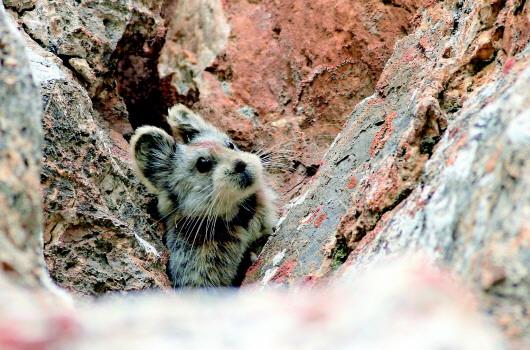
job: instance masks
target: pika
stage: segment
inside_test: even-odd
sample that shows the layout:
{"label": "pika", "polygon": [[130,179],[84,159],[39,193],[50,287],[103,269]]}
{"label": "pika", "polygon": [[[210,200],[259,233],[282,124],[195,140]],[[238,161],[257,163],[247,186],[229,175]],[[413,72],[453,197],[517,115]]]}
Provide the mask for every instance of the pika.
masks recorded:
{"label": "pika", "polygon": [[158,210],[165,223],[165,242],[170,254],[167,270],[168,275],[174,287],[213,287],[234,285],[238,270],[245,253],[253,243],[271,234],[276,217],[274,201],[274,192],[269,184],[263,164],[257,155],[240,150],[228,136],[183,105],[177,105],[169,109],[167,120],[173,132],[173,136],[158,127],[146,126],[138,128],[131,139],[131,152],[135,169],[142,183],[158,197]]}

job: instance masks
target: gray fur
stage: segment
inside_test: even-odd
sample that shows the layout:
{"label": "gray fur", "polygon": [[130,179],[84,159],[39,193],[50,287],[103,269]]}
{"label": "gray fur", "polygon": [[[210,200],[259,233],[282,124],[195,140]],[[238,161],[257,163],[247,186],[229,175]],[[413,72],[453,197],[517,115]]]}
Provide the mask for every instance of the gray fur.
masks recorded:
{"label": "gray fur", "polygon": [[[158,195],[158,209],[166,224],[166,244],[170,252],[168,274],[175,287],[208,287],[232,285],[245,252],[254,241],[271,233],[275,215],[272,191],[268,185],[262,164],[256,155],[241,151],[234,146],[230,138],[184,106],[178,105],[169,110],[168,121],[173,131],[173,137],[157,127],[147,126],[137,129],[131,140],[131,150],[138,176],[149,189]],[[213,165],[211,171],[204,171],[209,165]]]}

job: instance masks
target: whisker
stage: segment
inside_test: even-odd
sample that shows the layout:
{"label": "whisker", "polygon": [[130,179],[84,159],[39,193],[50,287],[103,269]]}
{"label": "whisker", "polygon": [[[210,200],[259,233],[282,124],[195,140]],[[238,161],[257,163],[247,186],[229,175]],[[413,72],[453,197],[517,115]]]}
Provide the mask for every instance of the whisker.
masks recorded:
{"label": "whisker", "polygon": [[217,216],[215,216],[215,219],[211,219],[213,218],[213,208],[216,207],[218,198],[219,196],[219,192],[218,192],[209,209],[207,212],[207,218],[206,231],[204,239],[204,243],[208,242],[210,241],[209,237],[211,233],[211,240],[213,241],[216,222]]}
{"label": "whisker", "polygon": [[[152,229],[153,227],[161,222],[180,209],[178,206],[172,210],[161,218],[153,223],[149,228]],[[213,187],[213,184],[212,184],[203,189],[199,192],[198,192],[199,194],[204,191],[208,190],[209,188]]]}

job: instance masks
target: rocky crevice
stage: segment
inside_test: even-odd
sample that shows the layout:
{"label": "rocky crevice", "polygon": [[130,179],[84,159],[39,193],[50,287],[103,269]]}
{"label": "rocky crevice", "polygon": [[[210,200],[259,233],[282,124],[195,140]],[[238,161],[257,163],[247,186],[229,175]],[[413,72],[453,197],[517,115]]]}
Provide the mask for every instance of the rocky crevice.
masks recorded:
{"label": "rocky crevice", "polygon": [[[508,241],[499,242],[501,232],[508,237],[520,237],[525,228],[497,228],[503,214],[493,211],[483,215],[477,208],[493,205],[495,190],[488,187],[487,194],[481,195],[474,187],[505,182],[493,169],[497,169],[501,156],[513,151],[494,142],[505,137],[486,112],[478,112],[490,105],[498,106],[504,94],[520,94],[521,82],[510,93],[508,87],[518,79],[516,71],[523,72],[528,62],[525,53],[529,44],[528,26],[519,20],[525,15],[518,14],[519,3],[515,1],[459,1],[434,3],[421,11],[414,33],[398,42],[376,85],[376,93],[359,103],[322,162],[319,171],[299,197],[293,200],[275,236],[268,242],[262,255],[247,275],[246,283],[258,281],[263,284],[317,283],[345,273],[352,273],[388,255],[421,251],[462,276],[481,291],[482,306],[514,332],[525,324],[518,299],[506,300],[494,294],[501,290],[509,294],[516,290],[524,294],[519,263],[508,261],[505,252],[509,249],[521,259],[521,251],[508,246]],[[527,101],[527,96],[514,109],[496,112],[498,117],[512,120]],[[479,143],[492,154],[481,153],[480,160],[474,158],[475,143]],[[510,272],[499,266],[499,261],[512,265]],[[505,196],[513,196],[510,185],[503,190]],[[526,204],[519,204],[517,210],[524,210]],[[506,248],[494,248],[493,241]],[[460,202],[472,207],[465,211]],[[473,240],[472,232],[483,237]],[[508,280],[519,281],[510,286]]]}
{"label": "rocky crevice", "polygon": [[113,54],[113,58],[116,62],[116,69],[108,85],[115,85],[118,94],[125,104],[127,112],[127,119],[133,129],[146,124],[158,126],[170,131],[166,122],[167,110],[172,104],[164,93],[166,86],[159,76],[157,65],[161,50],[165,42],[165,37],[167,30],[166,24],[161,18],[155,19],[139,12],[134,12]]}
{"label": "rocky crevice", "polygon": [[[245,149],[276,148],[268,153],[277,168],[274,174],[284,201],[298,194],[304,184],[314,176],[320,167],[319,156],[339,130],[353,104],[372,93],[386,56],[390,55],[393,42],[403,34],[402,26],[409,27],[410,11],[382,9],[380,2],[342,4],[336,18],[330,17],[323,22],[316,15],[325,3],[315,3],[306,13],[314,25],[309,35],[288,21],[284,11],[302,11],[302,2],[282,5],[280,9],[268,1],[258,4],[223,4],[218,1],[164,2],[66,2],[63,7],[54,2],[36,2],[34,7],[18,16],[18,21],[32,39],[55,58],[34,48],[46,60],[53,61],[65,74],[40,82],[44,92],[46,137],[45,164],[42,180],[45,191],[46,224],[45,229],[46,256],[52,276],[63,286],[85,293],[98,294],[104,291],[137,289],[143,282],[147,286],[165,286],[158,265],[164,263],[165,254],[158,235],[154,233],[156,216],[152,196],[135,197],[145,190],[133,179],[128,160],[126,141],[136,127],[147,124],[167,128],[164,118],[168,107],[176,103],[183,103],[198,111],[225,130]],[[381,18],[369,17],[366,24],[371,28],[342,28],[350,13],[380,11],[385,15]],[[302,37],[317,40],[330,35],[341,50],[333,53],[332,45],[322,53],[300,43]],[[126,245],[135,257],[145,257],[145,262],[124,258],[117,249],[105,250],[110,245]],[[365,56],[371,39],[383,42],[374,48],[378,60],[371,62]],[[81,103],[76,110],[68,111],[68,94],[75,96]],[[263,78],[257,79],[255,65],[249,66],[249,60],[265,62],[261,67]],[[144,238],[163,259],[158,262],[140,240]],[[281,65],[276,67],[264,50],[274,51]],[[257,22],[249,27],[245,17],[251,12]],[[83,188],[86,195],[76,201],[76,188]],[[131,220],[140,207],[144,212],[141,219]],[[72,123],[60,121],[66,116],[79,119]],[[95,267],[100,265],[104,272],[97,276]],[[125,276],[133,273],[137,278],[119,276],[129,269]],[[408,8],[418,8],[417,4],[410,0]],[[122,266],[115,265],[119,259],[128,261]],[[332,94],[327,93],[329,85],[335,86]],[[92,161],[101,165],[98,169],[90,165]],[[254,50],[255,43],[259,43],[263,49]],[[38,64],[39,70],[50,64]],[[251,101],[247,92],[255,93]],[[311,140],[317,140],[317,150]]]}

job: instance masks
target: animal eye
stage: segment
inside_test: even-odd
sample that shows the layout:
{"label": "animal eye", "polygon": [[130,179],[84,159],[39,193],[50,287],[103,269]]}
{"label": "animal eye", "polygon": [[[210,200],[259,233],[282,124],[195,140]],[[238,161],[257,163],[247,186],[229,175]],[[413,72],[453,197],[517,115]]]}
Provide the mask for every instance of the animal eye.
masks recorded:
{"label": "animal eye", "polygon": [[230,141],[225,141],[225,143],[226,147],[232,150],[235,150],[236,148],[235,144]]}
{"label": "animal eye", "polygon": [[211,170],[213,166],[213,164],[212,160],[204,158],[205,157],[201,157],[197,159],[196,166],[197,171],[201,173],[205,173]]}

